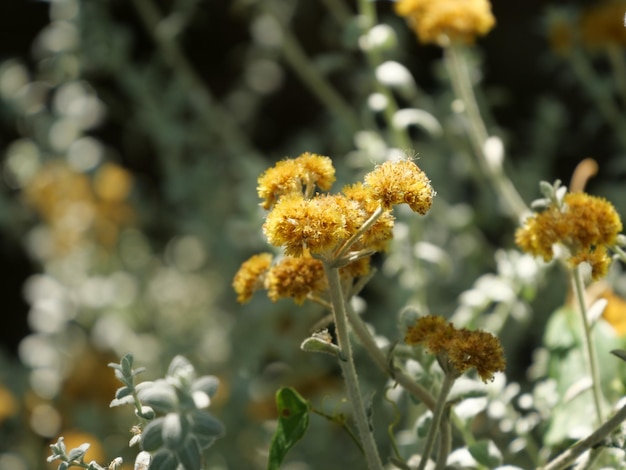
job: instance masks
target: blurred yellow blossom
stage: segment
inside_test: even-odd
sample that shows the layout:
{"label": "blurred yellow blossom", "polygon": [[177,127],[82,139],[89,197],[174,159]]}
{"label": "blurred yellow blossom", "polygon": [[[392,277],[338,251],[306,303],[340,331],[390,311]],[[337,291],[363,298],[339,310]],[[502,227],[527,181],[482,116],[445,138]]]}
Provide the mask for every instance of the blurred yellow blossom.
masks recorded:
{"label": "blurred yellow blossom", "polygon": [[[95,461],[99,464],[102,465],[106,463],[106,458],[103,446],[98,438],[92,434],[76,429],[72,429],[61,432],[62,437],[63,436],[65,445],[68,452],[72,449],[76,448],[85,443],[89,443],[90,445],[84,456],[84,461],[87,462]],[[48,468],[56,470],[59,466],[59,461],[53,461],[48,464]]]}
{"label": "blurred yellow blossom", "polygon": [[105,163],[97,172],[93,181],[86,174],[75,171],[67,163],[56,161],[42,166],[25,187],[24,194],[26,201],[33,207],[50,230],[55,255],[62,255],[73,249],[82,242],[91,239],[105,246],[110,246],[116,242],[120,227],[130,223],[133,218],[133,209],[126,201],[132,185],[132,179],[126,170],[111,163]]}
{"label": "blurred yellow blossom", "polygon": [[249,301],[256,290],[263,288],[264,284],[264,277],[271,264],[273,257],[270,253],[262,253],[253,256],[243,263],[235,276],[232,284],[234,289],[238,296],[237,299],[239,303],[245,303]]}
{"label": "blurred yellow blossom", "polygon": [[600,3],[584,11],[581,18],[580,26],[581,38],[584,44],[590,47],[622,46],[626,45],[626,29],[624,26],[624,15],[626,11],[626,1],[622,0],[608,0]]}
{"label": "blurred yellow blossom", "polygon": [[517,230],[515,238],[517,245],[523,250],[536,256],[540,256],[546,261],[553,259],[553,244],[560,243],[569,250],[568,263],[574,266],[587,261],[592,267],[592,278],[596,280],[604,276],[610,263],[610,258],[606,249],[616,243],[617,235],[622,231],[622,223],[618,214],[612,204],[603,198],[593,196],[580,192],[568,193],[564,196],[562,208],[552,203],[545,211],[528,218],[522,227]]}
{"label": "blurred yellow blossom", "polygon": [[487,34],[495,24],[495,19],[491,11],[491,3],[487,0],[398,0],[395,4],[395,10],[398,15],[406,18],[411,28],[415,31],[421,42],[425,43],[442,44],[442,37],[446,37],[453,41],[468,43],[473,43],[477,37]]}
{"label": "blurred yellow blossom", "polygon": [[13,393],[4,386],[0,384],[0,423],[4,422],[6,419],[11,417],[17,414],[19,410],[19,406],[18,402]]}
{"label": "blurred yellow blossom", "polygon": [[418,319],[416,323],[408,328],[405,338],[406,343],[412,345],[422,345],[437,356],[437,360],[445,372],[458,376],[474,367],[483,381],[493,380],[494,373],[505,371],[506,363],[503,350],[499,339],[490,333],[479,330],[473,331],[455,328],[453,324],[438,316],[428,315]]}

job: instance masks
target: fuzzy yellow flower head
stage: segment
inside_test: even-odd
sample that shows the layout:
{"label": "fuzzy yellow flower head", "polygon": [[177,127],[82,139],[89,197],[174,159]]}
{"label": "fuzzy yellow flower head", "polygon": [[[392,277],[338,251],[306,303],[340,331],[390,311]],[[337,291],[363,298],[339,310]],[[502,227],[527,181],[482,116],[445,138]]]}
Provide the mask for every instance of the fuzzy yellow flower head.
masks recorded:
{"label": "fuzzy yellow flower head", "polygon": [[442,38],[446,37],[453,41],[468,43],[473,43],[477,36],[485,35],[494,27],[495,20],[491,11],[491,6],[488,0],[398,0],[395,5],[396,14],[406,18],[409,24],[423,43],[442,44]]}
{"label": "fuzzy yellow flower head", "polygon": [[522,227],[517,230],[515,238],[517,244],[522,250],[548,261],[553,258],[553,246],[558,243],[566,247],[569,251],[568,262],[574,266],[587,261],[591,266],[593,279],[597,280],[606,274],[610,260],[606,247],[614,246],[618,235],[622,229],[622,222],[613,205],[605,199],[578,192],[566,194],[560,207],[553,203],[546,210],[527,219]]}
{"label": "fuzzy yellow flower head", "polygon": [[234,278],[232,284],[233,288],[238,295],[237,299],[239,303],[245,303],[249,301],[256,290],[263,288],[265,276],[272,262],[273,256],[269,253],[262,253],[253,256],[243,263]]}
{"label": "fuzzy yellow flower head", "polygon": [[378,166],[365,176],[365,185],[370,189],[372,198],[382,205],[383,209],[389,209],[394,205],[407,203],[413,211],[423,215],[430,209],[435,193],[425,173],[413,162],[409,160],[400,160],[398,161],[388,161]]}
{"label": "fuzzy yellow flower head", "polygon": [[473,367],[484,382],[492,380],[495,373],[504,371],[506,363],[502,347],[498,338],[491,334],[480,330],[456,329],[453,324],[438,316],[428,315],[417,320],[415,324],[408,328],[405,338],[406,343],[412,345],[422,345],[437,356],[437,360],[445,372],[459,376]]}
{"label": "fuzzy yellow flower head", "polygon": [[266,284],[268,292],[268,296],[274,303],[282,298],[293,298],[296,304],[301,305],[309,296],[319,294],[326,290],[327,286],[322,262],[316,259],[306,256],[296,258],[287,256],[269,270],[266,280]]}
{"label": "fuzzy yellow flower head", "polygon": [[335,180],[335,171],[330,158],[307,152],[294,159],[285,159],[263,173],[258,179],[258,185],[257,189],[259,197],[265,201],[261,204],[264,209],[270,209],[282,195],[306,192],[309,197],[313,194],[315,186],[324,191],[329,190]]}
{"label": "fuzzy yellow flower head", "polygon": [[268,215],[263,228],[268,241],[274,246],[283,246],[287,255],[292,256],[301,256],[307,249],[313,254],[322,254],[330,252],[349,237],[360,225],[364,220],[357,203],[341,195],[319,195],[311,199],[306,199],[300,194],[292,194],[281,197]]}

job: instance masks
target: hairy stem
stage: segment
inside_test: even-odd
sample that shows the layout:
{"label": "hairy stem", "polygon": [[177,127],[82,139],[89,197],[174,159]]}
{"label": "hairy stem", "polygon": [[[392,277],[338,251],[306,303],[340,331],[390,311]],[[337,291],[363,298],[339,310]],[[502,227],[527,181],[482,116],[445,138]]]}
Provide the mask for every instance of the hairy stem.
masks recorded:
{"label": "hairy stem", "polygon": [[525,203],[508,177],[504,173],[500,162],[490,162],[484,148],[486,141],[489,136],[476,99],[466,58],[458,45],[451,44],[444,48],[444,62],[449,74],[453,90],[457,98],[463,103],[468,125],[468,135],[482,173],[505,203],[506,210],[520,221],[529,210]]}
{"label": "hairy stem", "polygon": [[324,268],[329,286],[329,291],[332,305],[338,344],[343,360],[339,361],[343,373],[347,396],[353,410],[354,417],[369,469],[374,470],[382,470],[382,465],[375,441],[370,426],[360,390],[349,337],[348,324],[344,297],[338,268],[334,267],[331,262],[325,261]]}
{"label": "hairy stem", "polygon": [[455,375],[451,373],[446,373],[444,378],[434,412],[431,424],[428,433],[425,445],[419,465],[417,470],[424,470],[434,447],[437,435],[439,430],[446,405],[447,398],[452,387],[456,379]]}
{"label": "hairy stem", "polygon": [[591,329],[587,315],[587,311],[584,293],[584,287],[579,267],[577,265],[572,271],[572,279],[573,287],[576,297],[583,325],[583,340],[587,358],[589,370],[592,380],[592,389],[597,422],[601,423],[603,420],[601,401],[602,393],[600,387],[600,383],[597,359]]}

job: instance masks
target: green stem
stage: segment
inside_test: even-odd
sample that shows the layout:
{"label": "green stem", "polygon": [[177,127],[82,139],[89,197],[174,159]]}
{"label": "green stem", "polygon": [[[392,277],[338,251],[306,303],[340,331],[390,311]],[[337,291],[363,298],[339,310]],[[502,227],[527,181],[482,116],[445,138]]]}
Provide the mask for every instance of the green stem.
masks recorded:
{"label": "green stem", "polygon": [[613,70],[615,78],[616,87],[621,96],[622,103],[626,105],[626,62],[624,58],[623,49],[614,45],[609,45],[608,47],[607,54]]}
{"label": "green stem", "polygon": [[349,337],[348,324],[344,296],[342,290],[339,270],[332,265],[332,261],[324,261],[324,269],[328,281],[330,297],[333,308],[333,312],[338,345],[343,359],[339,361],[345,381],[348,400],[352,406],[355,422],[364,451],[369,470],[382,470],[383,468],[374,438],[367,416],[360,390]]}
{"label": "green stem", "polygon": [[338,419],[335,415],[330,415],[320,410],[311,407],[311,412],[316,414],[328,420],[333,423],[338,425],[345,430],[350,437],[361,452],[361,453],[365,453],[362,445],[358,438],[353,431],[347,424],[343,419]]}
{"label": "green stem", "polygon": [[573,287],[576,297],[580,314],[583,322],[583,341],[587,356],[589,371],[591,375],[593,396],[597,422],[600,423],[603,421],[603,416],[601,404],[602,391],[601,393],[598,365],[591,327],[588,320],[586,304],[584,294],[584,287],[579,266],[572,269],[572,275]]}
{"label": "green stem", "polygon": [[287,63],[293,71],[323,105],[341,121],[352,134],[360,130],[361,126],[359,119],[349,103],[339,94],[331,84],[318,70],[308,57],[297,38],[283,22],[280,15],[271,8],[269,2],[261,2],[260,4],[265,13],[272,16],[281,28],[282,40],[281,44],[283,56]]}
{"label": "green stem", "polygon": [[586,55],[579,51],[574,51],[569,56],[571,66],[581,85],[585,90],[596,105],[600,113],[608,124],[613,128],[614,134],[620,142],[623,148],[626,148],[626,120],[616,104],[611,89],[605,86],[594,70]]}
{"label": "green stem", "polygon": [[616,414],[609,419],[586,438],[579,441],[539,470],[557,470],[566,468],[572,464],[575,460],[587,450],[598,444],[610,434],[615,429],[626,420],[626,404],[618,410]]}
{"label": "green stem", "polygon": [[435,470],[444,470],[446,467],[447,460],[451,450],[452,444],[451,424],[448,419],[442,419],[440,431],[439,447],[437,460]]}
{"label": "green stem", "polygon": [[359,341],[375,364],[382,372],[388,375],[412,395],[427,406],[430,410],[434,410],[436,405],[436,401],[426,389],[399,370],[390,370],[390,366],[387,359],[380,350],[367,327],[359,315],[347,304],[346,310],[349,322],[352,329]]}
{"label": "green stem", "polygon": [[433,415],[432,421],[430,426],[422,455],[418,468],[418,470],[424,470],[434,447],[436,438],[439,430],[446,405],[448,395],[457,377],[451,373],[446,373],[444,378]]}
{"label": "green stem", "polygon": [[339,262],[341,259],[351,247],[358,239],[363,234],[373,225],[384,212],[382,206],[379,206],[374,212],[350,238],[345,242],[342,245],[334,256]]}
{"label": "green stem", "polygon": [[519,221],[530,211],[509,178],[504,173],[500,162],[489,162],[484,147],[489,136],[476,99],[466,58],[458,45],[451,44],[444,48],[444,62],[449,74],[454,94],[463,104],[468,123],[468,136],[474,152],[477,158],[479,167],[496,192],[504,200],[507,211]]}
{"label": "green stem", "polygon": [[[396,147],[405,150],[409,150],[412,146],[411,139],[406,129],[397,127],[394,123],[393,119],[399,108],[396,99],[389,89],[382,84],[374,77],[374,82],[375,90],[384,96],[387,102],[383,112],[383,115],[388,128],[390,129],[393,142]],[[359,0],[357,5],[359,15],[366,19],[367,28],[363,32],[365,35],[369,29],[378,23],[375,3],[370,0]],[[374,48],[368,47],[365,52],[369,67],[373,74],[382,61],[379,51]]]}
{"label": "green stem", "polygon": [[255,157],[260,161],[262,157],[255,150],[247,135],[241,130],[235,120],[212,95],[200,77],[190,63],[173,35],[169,34],[159,33],[159,27],[163,19],[162,15],[151,0],[133,0],[134,5],[145,28],[159,49],[163,58],[172,71],[180,76],[181,80],[188,89],[189,103],[210,127],[218,126],[218,131],[222,134],[224,141],[234,146],[234,150]]}

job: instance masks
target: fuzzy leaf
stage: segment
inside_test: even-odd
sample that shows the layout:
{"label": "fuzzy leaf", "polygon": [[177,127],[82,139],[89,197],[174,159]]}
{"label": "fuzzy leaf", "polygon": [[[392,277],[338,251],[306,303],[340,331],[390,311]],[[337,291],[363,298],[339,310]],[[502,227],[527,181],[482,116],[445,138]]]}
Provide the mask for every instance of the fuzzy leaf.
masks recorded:
{"label": "fuzzy leaf", "polygon": [[183,466],[185,470],[201,470],[202,452],[199,443],[195,438],[191,437],[185,441],[184,445],[179,448],[176,452],[176,455],[179,461]]}
{"label": "fuzzy leaf", "polygon": [[177,470],[178,464],[178,460],[176,456],[170,451],[165,449],[161,449],[152,456],[152,460],[149,466],[150,470]]}
{"label": "fuzzy leaf", "polygon": [[268,470],[278,470],[281,464],[290,449],[302,438],[308,427],[310,406],[308,402],[293,389],[286,387],[278,390],[276,396],[276,402],[278,410],[278,425],[272,440],[269,453],[268,466]]}

